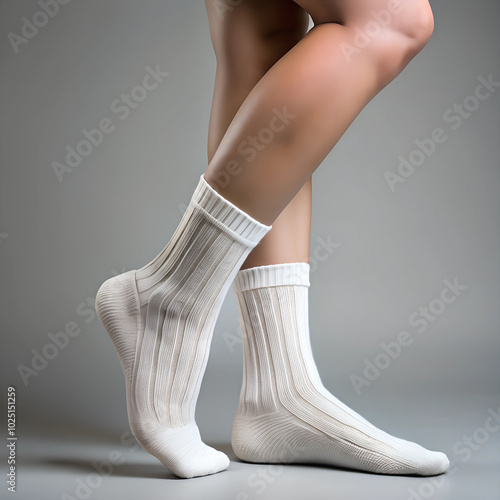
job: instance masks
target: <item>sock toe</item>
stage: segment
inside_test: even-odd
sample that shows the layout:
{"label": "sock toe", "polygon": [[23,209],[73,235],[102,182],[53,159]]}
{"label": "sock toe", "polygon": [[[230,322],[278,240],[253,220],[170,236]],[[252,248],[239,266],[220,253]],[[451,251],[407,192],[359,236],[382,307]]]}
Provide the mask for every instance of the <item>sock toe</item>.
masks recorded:
{"label": "sock toe", "polygon": [[429,456],[425,463],[419,471],[419,475],[424,476],[430,476],[442,474],[449,468],[450,463],[447,455],[441,452],[429,452]]}
{"label": "sock toe", "polygon": [[[204,453],[198,453],[195,457],[190,459],[190,461],[183,464],[178,467],[173,471],[176,476],[186,479],[214,474],[226,470],[230,463],[230,461],[226,454],[211,447],[205,445]],[[170,464],[170,468],[172,471],[172,465]]]}

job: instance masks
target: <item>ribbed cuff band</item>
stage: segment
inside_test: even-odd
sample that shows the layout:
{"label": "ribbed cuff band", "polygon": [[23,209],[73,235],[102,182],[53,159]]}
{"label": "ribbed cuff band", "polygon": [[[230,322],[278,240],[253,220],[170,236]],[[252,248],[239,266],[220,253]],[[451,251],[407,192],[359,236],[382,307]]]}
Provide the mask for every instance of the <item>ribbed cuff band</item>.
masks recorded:
{"label": "ribbed cuff band", "polygon": [[192,198],[191,202],[197,205],[228,229],[255,246],[271,228],[257,221],[216,192],[206,181],[202,175]]}
{"label": "ribbed cuff band", "polygon": [[309,286],[309,276],[310,266],[306,263],[288,263],[282,264],[256,267],[239,271],[233,283],[235,292],[241,292],[258,288],[289,285]]}

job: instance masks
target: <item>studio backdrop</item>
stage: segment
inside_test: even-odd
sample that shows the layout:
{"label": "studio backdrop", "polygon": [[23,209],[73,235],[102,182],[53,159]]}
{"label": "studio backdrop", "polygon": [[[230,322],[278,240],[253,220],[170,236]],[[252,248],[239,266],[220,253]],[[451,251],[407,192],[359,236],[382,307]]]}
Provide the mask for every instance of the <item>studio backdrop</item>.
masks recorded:
{"label": "studio backdrop", "polygon": [[[40,1],[0,1],[1,126],[0,223],[2,405],[7,403],[7,387],[16,388],[19,437],[27,440],[45,436],[56,441],[65,435],[116,440],[128,429],[124,379],[116,352],[96,316],[94,305],[97,289],[106,278],[145,265],[163,248],[178,224],[207,161],[206,145],[215,67],[203,1],[58,0],[58,11],[45,14]],[[313,352],[325,385],[342,400],[383,427],[403,431],[429,425],[452,460],[461,461],[452,449],[455,442],[474,430],[499,405],[500,161],[500,64],[498,59],[500,8],[498,1],[434,0],[436,30],[430,42],[403,74],[366,107],[313,177],[313,221],[311,241],[310,322]],[[218,321],[197,409],[197,421],[206,442],[228,444],[239,395],[242,369],[242,341],[233,291],[229,292]],[[485,461],[498,459],[498,449],[484,447]],[[409,432],[416,440],[425,433]],[[489,441],[498,447],[497,434]]]}

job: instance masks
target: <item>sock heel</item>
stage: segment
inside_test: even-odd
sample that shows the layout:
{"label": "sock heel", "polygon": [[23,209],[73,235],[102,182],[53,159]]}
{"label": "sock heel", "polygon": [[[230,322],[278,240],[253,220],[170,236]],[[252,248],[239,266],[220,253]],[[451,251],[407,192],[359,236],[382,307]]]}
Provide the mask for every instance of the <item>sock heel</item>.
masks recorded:
{"label": "sock heel", "polygon": [[118,353],[124,371],[127,377],[131,376],[135,354],[135,345],[137,337],[137,329],[138,307],[136,295],[135,271],[130,271],[109,279],[102,284],[97,293],[96,300],[96,312],[102,324],[112,341]]}
{"label": "sock heel", "polygon": [[[289,446],[286,439],[282,438],[287,436],[281,432],[283,425],[283,415],[278,411],[277,413],[269,413],[257,416],[237,415],[234,421],[232,431],[231,442],[234,453],[240,459],[247,462],[256,463],[294,463],[296,456],[294,448]],[[300,433],[301,429],[296,429]]]}

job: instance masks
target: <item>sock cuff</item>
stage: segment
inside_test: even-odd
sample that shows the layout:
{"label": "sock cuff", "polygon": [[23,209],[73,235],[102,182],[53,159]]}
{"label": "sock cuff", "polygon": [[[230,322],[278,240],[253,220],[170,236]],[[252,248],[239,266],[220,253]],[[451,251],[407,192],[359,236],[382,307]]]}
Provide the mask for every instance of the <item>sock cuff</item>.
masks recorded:
{"label": "sock cuff", "polygon": [[250,244],[256,245],[271,228],[259,222],[227,200],[218,193],[208,184],[203,175],[201,175],[199,182],[192,197],[191,202],[197,205],[224,226],[245,240]]}
{"label": "sock cuff", "polygon": [[301,263],[289,263],[257,267],[246,269],[238,272],[233,284],[234,289],[236,293],[259,288],[292,285],[303,286],[310,287],[309,276],[310,268],[309,264],[300,262]]}

